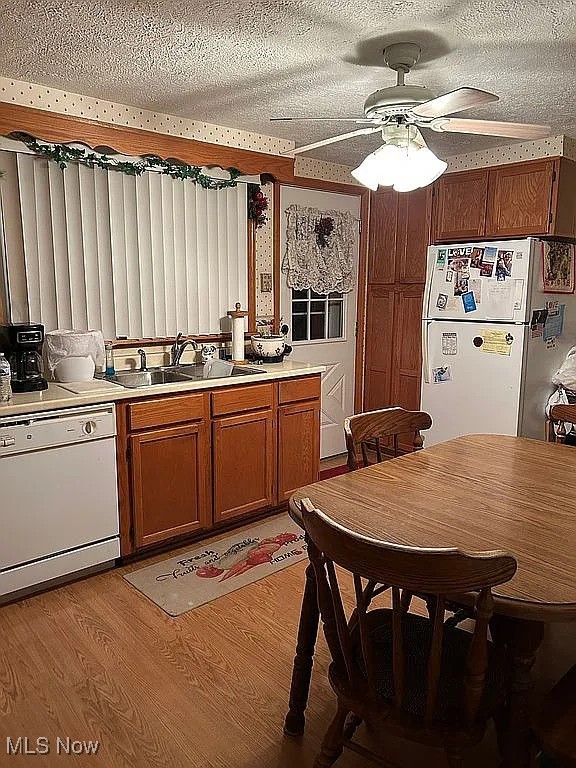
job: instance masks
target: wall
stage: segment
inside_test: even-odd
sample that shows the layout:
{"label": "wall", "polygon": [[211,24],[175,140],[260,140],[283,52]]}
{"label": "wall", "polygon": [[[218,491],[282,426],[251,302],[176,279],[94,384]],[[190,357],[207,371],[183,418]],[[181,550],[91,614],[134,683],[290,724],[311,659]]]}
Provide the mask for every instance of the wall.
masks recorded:
{"label": "wall", "polygon": [[445,158],[448,165],[447,173],[465,170],[521,162],[534,159],[559,156],[565,156],[576,160],[576,140],[560,135],[539,140],[520,142],[508,145],[500,146],[490,149],[453,156]]}

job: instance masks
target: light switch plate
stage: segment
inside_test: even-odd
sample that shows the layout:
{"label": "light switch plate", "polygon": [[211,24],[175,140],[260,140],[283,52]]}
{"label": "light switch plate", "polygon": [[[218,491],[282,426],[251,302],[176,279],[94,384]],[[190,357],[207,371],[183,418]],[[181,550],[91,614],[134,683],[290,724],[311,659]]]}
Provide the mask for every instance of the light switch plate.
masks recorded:
{"label": "light switch plate", "polygon": [[272,273],[260,273],[260,291],[263,293],[268,293],[272,292]]}

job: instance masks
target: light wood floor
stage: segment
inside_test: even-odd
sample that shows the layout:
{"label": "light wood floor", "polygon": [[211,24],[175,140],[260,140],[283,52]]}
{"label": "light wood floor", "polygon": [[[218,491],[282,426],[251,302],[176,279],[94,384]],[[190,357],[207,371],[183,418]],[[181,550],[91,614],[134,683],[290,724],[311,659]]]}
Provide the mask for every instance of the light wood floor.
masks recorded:
{"label": "light wood floor", "polygon": [[[319,643],[311,693],[306,736],[299,742],[283,738],[282,725],[286,708],[305,563],[300,563],[175,619],[169,617],[121,578],[124,571],[143,566],[140,562],[0,608],[0,766],[30,765],[31,756],[6,756],[6,737],[41,736],[99,740],[101,745],[97,756],[68,758],[74,765],[90,768],[303,768],[309,767],[334,709],[333,696],[326,682],[327,652],[322,638]],[[442,756],[390,741],[388,755],[407,768],[445,766]],[[470,768],[498,765],[491,737],[469,759]],[[35,756],[32,766],[66,766],[64,755]],[[368,764],[348,752],[337,763],[338,768],[354,768]]]}

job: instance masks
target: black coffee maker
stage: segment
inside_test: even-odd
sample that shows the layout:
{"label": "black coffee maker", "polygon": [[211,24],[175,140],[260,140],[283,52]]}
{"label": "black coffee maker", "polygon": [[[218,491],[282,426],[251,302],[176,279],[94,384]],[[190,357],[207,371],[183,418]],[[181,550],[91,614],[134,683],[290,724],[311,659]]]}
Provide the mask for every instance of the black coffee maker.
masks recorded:
{"label": "black coffee maker", "polygon": [[43,375],[42,346],[44,341],[44,328],[42,324],[26,323],[0,325],[0,352],[4,353],[9,361],[11,369],[11,385],[13,393],[41,391],[47,388],[48,384]]}

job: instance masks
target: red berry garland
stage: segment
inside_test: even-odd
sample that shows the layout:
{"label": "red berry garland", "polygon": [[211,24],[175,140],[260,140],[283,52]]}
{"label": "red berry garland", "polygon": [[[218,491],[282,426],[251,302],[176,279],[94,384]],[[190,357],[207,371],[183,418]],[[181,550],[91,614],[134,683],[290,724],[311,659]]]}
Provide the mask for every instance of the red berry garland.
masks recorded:
{"label": "red berry garland", "polygon": [[268,207],[268,200],[258,185],[249,185],[248,190],[248,218],[254,220],[256,229],[262,227],[267,221],[266,211]]}

